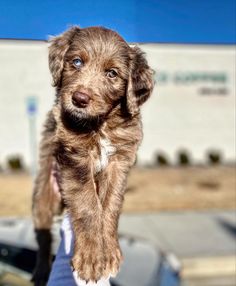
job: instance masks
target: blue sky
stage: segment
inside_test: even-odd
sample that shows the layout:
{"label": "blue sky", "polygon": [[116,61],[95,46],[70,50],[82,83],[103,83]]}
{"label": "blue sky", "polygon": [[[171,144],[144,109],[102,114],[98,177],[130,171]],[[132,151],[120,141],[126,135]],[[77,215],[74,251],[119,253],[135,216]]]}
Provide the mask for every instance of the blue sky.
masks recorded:
{"label": "blue sky", "polygon": [[200,43],[221,44],[219,43],[231,44],[236,43],[236,0],[114,0],[93,1],[91,0],[43,0],[39,1],[27,0],[0,0],[0,38],[37,39],[47,39],[49,35],[55,35],[60,33],[66,29],[70,25],[76,24],[82,27],[97,25],[102,25],[118,31],[128,42],[153,42],[186,43]]}

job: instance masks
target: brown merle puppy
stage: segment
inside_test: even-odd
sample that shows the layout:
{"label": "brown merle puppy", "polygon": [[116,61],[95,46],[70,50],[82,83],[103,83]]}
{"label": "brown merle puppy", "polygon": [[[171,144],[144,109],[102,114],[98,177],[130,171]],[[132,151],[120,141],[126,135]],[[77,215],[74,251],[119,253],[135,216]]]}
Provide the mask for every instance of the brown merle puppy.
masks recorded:
{"label": "brown merle puppy", "polygon": [[49,51],[49,65],[56,91],[56,101],[47,119],[41,144],[40,161],[40,169],[35,183],[33,199],[33,217],[39,249],[37,268],[33,279],[38,283],[47,280],[50,267],[50,250],[49,246],[51,242],[50,229],[52,222],[52,218],[59,204],[58,195],[52,185],[52,171],[56,165],[59,187],[62,200],[70,215],[75,238],[74,251],[74,256],[71,262],[73,268],[82,279],[95,281],[110,274],[115,275],[119,268],[122,257],[117,236],[118,220],[121,210],[128,172],[135,161],[136,152],[142,138],[142,129],[139,106],[148,99],[153,88],[152,72],[141,50],[137,47],[131,48],[116,32],[100,27],[93,27],[82,29],[78,27],[73,27],[61,35],[52,39]]}

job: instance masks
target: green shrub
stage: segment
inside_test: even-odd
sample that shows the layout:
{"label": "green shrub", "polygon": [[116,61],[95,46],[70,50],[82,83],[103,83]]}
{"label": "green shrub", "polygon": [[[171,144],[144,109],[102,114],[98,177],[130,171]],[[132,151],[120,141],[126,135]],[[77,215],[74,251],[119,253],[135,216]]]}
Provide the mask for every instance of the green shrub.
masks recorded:
{"label": "green shrub", "polygon": [[222,162],[222,157],[220,152],[218,151],[209,151],[207,155],[208,162],[210,165],[214,165],[219,164]]}
{"label": "green shrub", "polygon": [[163,153],[160,152],[156,154],[156,164],[160,166],[168,166],[169,164],[169,162],[167,156]]}
{"label": "green shrub", "polygon": [[8,168],[12,171],[20,171],[24,169],[21,156],[17,155],[12,155],[7,158],[7,164]]}
{"label": "green shrub", "polygon": [[183,166],[189,166],[190,164],[190,156],[188,152],[189,151],[184,150],[180,150],[179,152],[178,150],[177,157],[177,161],[178,165]]}

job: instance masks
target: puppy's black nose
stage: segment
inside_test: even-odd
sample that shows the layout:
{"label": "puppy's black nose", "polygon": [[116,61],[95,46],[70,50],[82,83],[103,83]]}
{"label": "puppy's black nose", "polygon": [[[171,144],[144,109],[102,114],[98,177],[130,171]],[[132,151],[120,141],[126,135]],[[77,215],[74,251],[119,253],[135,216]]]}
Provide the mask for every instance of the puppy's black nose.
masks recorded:
{"label": "puppy's black nose", "polygon": [[85,94],[86,93],[78,92],[78,91],[74,93],[72,97],[72,101],[75,106],[84,108],[88,106],[90,99],[89,95]]}

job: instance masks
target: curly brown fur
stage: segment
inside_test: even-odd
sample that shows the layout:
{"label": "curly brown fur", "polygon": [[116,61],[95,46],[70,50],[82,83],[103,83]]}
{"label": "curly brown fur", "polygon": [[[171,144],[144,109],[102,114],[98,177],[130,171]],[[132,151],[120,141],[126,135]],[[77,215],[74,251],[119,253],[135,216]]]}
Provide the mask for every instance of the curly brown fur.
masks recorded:
{"label": "curly brown fur", "polygon": [[[36,231],[50,228],[55,207],[55,193],[50,185],[50,176],[53,164],[57,164],[58,179],[62,200],[70,214],[75,237],[74,256],[71,263],[73,268],[82,279],[95,281],[110,274],[115,275],[118,271],[122,258],[117,236],[118,219],[120,214],[125,190],[127,175],[131,167],[135,163],[136,152],[142,138],[142,130],[139,106],[148,99],[153,88],[152,72],[141,50],[137,47],[131,48],[116,32],[100,27],[93,27],[82,29],[78,27],[73,27],[61,35],[52,39],[49,51],[49,65],[56,91],[56,100],[52,110],[48,116],[41,145],[40,168],[35,184],[33,200],[33,214]],[[79,67],[75,64],[79,57]]]}

